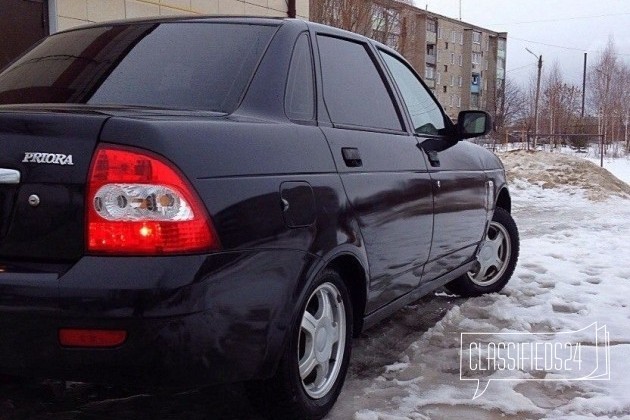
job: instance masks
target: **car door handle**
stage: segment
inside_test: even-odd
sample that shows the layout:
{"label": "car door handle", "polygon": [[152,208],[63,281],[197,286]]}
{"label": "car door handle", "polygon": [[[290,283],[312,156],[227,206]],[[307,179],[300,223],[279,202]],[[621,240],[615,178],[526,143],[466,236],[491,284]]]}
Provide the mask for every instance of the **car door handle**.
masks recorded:
{"label": "car door handle", "polygon": [[362,160],[358,148],[342,148],[342,152],[343,158],[345,162],[348,167],[362,167]]}

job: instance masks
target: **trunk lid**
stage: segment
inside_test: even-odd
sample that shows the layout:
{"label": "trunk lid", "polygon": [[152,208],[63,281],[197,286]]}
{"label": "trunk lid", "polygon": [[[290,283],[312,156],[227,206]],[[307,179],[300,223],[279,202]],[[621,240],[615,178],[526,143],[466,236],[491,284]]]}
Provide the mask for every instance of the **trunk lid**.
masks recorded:
{"label": "trunk lid", "polygon": [[[0,106],[0,258],[7,260],[48,261],[52,262],[77,260],[84,254],[85,230],[85,186],[91,160],[102,127],[108,116],[94,111],[59,107],[55,109]],[[15,171],[19,172],[19,181],[17,181]]]}

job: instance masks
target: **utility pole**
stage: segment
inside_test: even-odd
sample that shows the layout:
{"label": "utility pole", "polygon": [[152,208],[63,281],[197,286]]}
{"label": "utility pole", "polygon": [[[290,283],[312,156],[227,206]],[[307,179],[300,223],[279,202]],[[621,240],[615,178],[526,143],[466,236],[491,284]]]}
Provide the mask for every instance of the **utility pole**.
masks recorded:
{"label": "utility pole", "polygon": [[[603,161],[604,153],[604,141],[606,137],[606,133],[607,127],[605,123],[606,122],[606,118],[604,118],[603,121],[603,136],[601,137],[600,158],[600,165],[603,169],[604,165]],[[610,75],[606,73],[606,77],[605,100],[605,104],[607,108],[610,82]]]}
{"label": "utility pole", "polygon": [[604,148],[607,131],[607,123],[608,115],[605,114],[609,112],[608,105],[610,84],[611,78],[611,74],[596,68],[595,70],[604,76],[606,81],[605,87],[604,102],[601,107],[602,123],[602,132],[600,138],[600,165],[603,169],[604,165],[603,160],[604,152]]}
{"label": "utility pole", "polygon": [[539,107],[540,89],[541,82],[542,68],[543,61],[542,59],[542,55],[539,56],[535,54],[530,50],[526,48],[528,52],[538,58],[538,67],[537,84],[535,102],[535,132],[534,134],[533,147],[535,151],[536,149],[538,139],[539,121],[539,115],[538,111]]}
{"label": "utility pole", "polygon": [[582,99],[581,116],[582,120],[583,120],[585,112],[585,104],[586,86],[586,82],[587,62],[587,53],[584,53],[584,57],[583,78]]}

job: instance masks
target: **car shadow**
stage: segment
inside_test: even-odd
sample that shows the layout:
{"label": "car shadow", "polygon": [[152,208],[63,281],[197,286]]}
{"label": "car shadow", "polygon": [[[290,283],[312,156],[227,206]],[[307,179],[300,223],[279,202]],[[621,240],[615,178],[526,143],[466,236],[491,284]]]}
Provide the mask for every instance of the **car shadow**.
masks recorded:
{"label": "car shadow", "polygon": [[[258,420],[262,418],[251,405],[245,395],[243,384],[236,384],[218,387],[204,387],[176,393],[144,393],[128,389],[90,384],[43,380],[39,381],[0,377],[0,420],[29,419],[75,420],[80,419],[98,420],[113,419],[184,419],[195,420],[218,419],[232,420],[239,419]],[[391,317],[363,333],[355,340],[349,376],[365,379],[380,376],[385,366],[398,362],[400,354],[438,322],[450,308],[464,300],[460,298],[431,294],[399,311]]]}

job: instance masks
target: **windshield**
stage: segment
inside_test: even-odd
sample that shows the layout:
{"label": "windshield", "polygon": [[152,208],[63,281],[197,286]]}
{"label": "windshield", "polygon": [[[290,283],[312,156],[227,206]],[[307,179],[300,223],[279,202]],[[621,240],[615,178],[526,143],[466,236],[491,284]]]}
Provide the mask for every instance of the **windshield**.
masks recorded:
{"label": "windshield", "polygon": [[236,108],[276,28],[272,26],[232,23],[183,22],[118,25],[81,29],[51,36],[0,73],[0,104],[51,103],[67,103],[140,106],[163,108],[205,110],[229,113]]}

